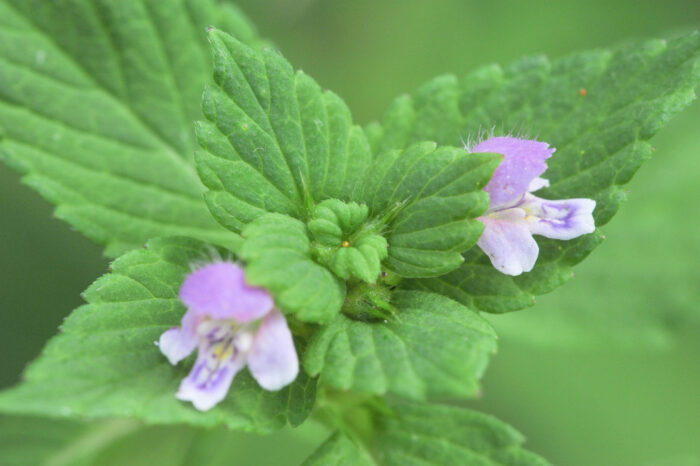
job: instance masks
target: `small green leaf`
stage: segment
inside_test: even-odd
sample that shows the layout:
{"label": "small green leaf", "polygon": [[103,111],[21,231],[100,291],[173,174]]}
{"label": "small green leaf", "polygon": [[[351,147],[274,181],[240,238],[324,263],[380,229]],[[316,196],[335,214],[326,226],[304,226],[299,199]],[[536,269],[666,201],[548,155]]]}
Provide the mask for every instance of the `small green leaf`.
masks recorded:
{"label": "small green leaf", "polygon": [[[370,129],[375,155],[390,150],[407,148],[421,140],[432,139],[441,144],[460,145],[462,141],[478,137],[485,128],[495,128],[535,135],[557,149],[543,177],[550,180],[551,187],[538,192],[538,196],[554,199],[588,197],[598,202],[595,214],[596,226],[602,226],[610,220],[626,197],[623,187],[653,151],[647,140],[695,98],[693,90],[700,80],[700,36],[697,32],[669,41],[649,41],[610,51],[605,50],[580,53],[550,63],[546,58],[538,57],[522,60],[504,69],[494,66],[482,68],[459,80],[451,76],[438,77],[422,87],[414,97],[399,97],[386,113],[381,129],[374,125]],[[501,274],[493,270],[487,257],[476,248],[465,254],[465,263],[452,273],[434,279],[406,282],[405,287],[431,290],[448,295],[468,306],[491,312],[512,311],[532,305],[536,295],[546,293],[570,279],[573,266],[585,258],[602,240],[599,232],[570,241],[560,241],[537,237],[540,255],[533,271],[516,277]]]}
{"label": "small green leaf", "polygon": [[220,31],[211,30],[210,39],[214,54],[214,85],[205,90],[203,106],[207,121],[197,124],[198,141],[204,150],[198,154],[197,164],[201,179],[210,190],[207,201],[214,216],[229,229],[240,232],[245,225],[265,212],[282,213],[307,220],[315,203],[330,198],[349,200],[352,190],[362,177],[371,160],[371,151],[363,131],[352,123],[350,112],[339,97],[320,88],[311,78],[301,72],[294,73],[291,65],[276,51],[269,48],[253,49]]}
{"label": "small green leaf", "polygon": [[329,325],[319,329],[312,339],[303,358],[306,371],[313,376],[320,374],[322,381],[335,388],[343,390],[351,389],[380,395],[391,393],[416,399],[423,399],[428,396],[468,397],[477,393],[479,380],[496,346],[495,335],[491,326],[475,312],[449,299],[436,294],[420,292],[397,292],[392,302],[399,312],[395,321],[371,322],[354,321],[341,314]]}
{"label": "small green leaf", "polygon": [[267,432],[283,427],[287,423],[298,426],[307,417],[315,401],[315,381],[301,374],[293,384],[277,392],[263,391],[246,370],[237,375],[226,399],[210,411],[200,412],[174,397],[180,383],[192,366],[186,362],[172,367],[154,343],[165,330],[179,324],[185,311],[177,296],[178,290],[192,263],[208,259],[212,249],[195,240],[171,238],[150,241],[148,248],[129,252],[112,263],[112,272],[97,280],[84,294],[87,304],[75,310],[62,325],[62,333],[50,340],[40,357],[29,366],[21,385],[0,394],[0,411],[5,413],[87,418],[129,417],[153,423],[183,423],[202,426],[225,425],[238,429]]}
{"label": "small green leaf", "polygon": [[392,151],[379,155],[369,170],[360,196],[369,206],[371,212],[376,218],[396,210],[387,225],[389,248],[387,267],[404,277],[427,277],[441,275],[457,268],[463,261],[461,254],[475,244],[483,229],[483,224],[475,219],[486,211],[488,204],[488,196],[482,189],[487,183],[502,157],[494,154],[469,154],[464,149],[449,147],[437,148],[434,142],[422,142],[403,150]]}
{"label": "small green leaf", "polygon": [[139,248],[152,237],[179,234],[232,248],[239,239],[216,223],[202,200],[204,189],[193,166],[192,153],[196,144],[191,122],[201,117],[200,100],[203,87],[208,80],[209,53],[205,38],[206,27],[215,24],[230,31],[241,40],[252,43],[256,35],[248,22],[237,10],[213,0],[121,0],[117,2],[85,0],[63,2],[0,0],[0,126],[5,134],[0,143],[0,159],[24,174],[24,181],[56,206],[56,215],[97,243],[107,246],[106,254],[113,257],[131,248]]}
{"label": "small green leaf", "polygon": [[[349,239],[350,235],[358,231],[368,217],[369,210],[366,205],[362,205],[352,202],[347,203],[336,199],[330,199],[320,203],[315,207],[311,221],[309,223],[309,228],[314,235],[315,239],[325,245],[332,246],[337,246],[341,244],[344,239]],[[335,227],[330,227],[328,223],[332,224]]]}
{"label": "small green leaf", "polygon": [[315,207],[312,218],[307,225],[315,240],[314,253],[318,260],[332,270],[338,277],[347,280],[353,277],[369,283],[375,283],[381,271],[381,263],[387,256],[387,240],[375,232],[374,227],[378,228],[382,225],[365,224],[369,211],[367,206],[352,202],[348,203],[335,199],[331,199],[322,202]]}
{"label": "small green leaf", "polygon": [[341,432],[336,432],[304,462],[304,466],[379,466],[434,465],[451,466],[478,465],[489,466],[548,466],[548,461],[522,448],[524,437],[511,427],[493,417],[458,407],[436,404],[390,401],[389,406],[391,413],[377,414],[375,421],[375,431],[362,443],[350,439]]}
{"label": "small green leaf", "polygon": [[246,279],[251,284],[264,287],[272,293],[278,306],[284,313],[292,313],[301,320],[312,322],[328,322],[340,311],[345,295],[345,284],[337,279],[329,270],[313,261],[311,257],[311,245],[305,225],[299,220],[280,214],[265,214],[249,224],[243,231],[244,240],[239,252],[240,257],[246,262]]}

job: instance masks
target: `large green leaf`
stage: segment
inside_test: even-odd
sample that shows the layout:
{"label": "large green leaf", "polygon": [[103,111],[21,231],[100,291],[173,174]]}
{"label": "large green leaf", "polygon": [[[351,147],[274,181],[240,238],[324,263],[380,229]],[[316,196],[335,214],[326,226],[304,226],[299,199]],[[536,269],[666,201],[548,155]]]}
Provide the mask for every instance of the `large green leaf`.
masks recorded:
{"label": "large green leaf", "polygon": [[0,0],[0,125],[5,135],[0,147],[0,158],[25,174],[24,181],[57,206],[56,215],[93,240],[106,246],[110,257],[143,244],[153,236],[184,235],[230,246],[237,239],[214,222],[202,199],[203,189],[191,161],[195,145],[193,121],[201,117],[200,96],[208,77],[209,53],[205,38],[206,27],[215,24],[250,43],[255,36],[251,27],[236,9],[211,0],[75,0],[56,2],[40,0]]}
{"label": "large green leaf", "polygon": [[251,222],[243,231],[244,240],[239,252],[240,257],[246,261],[246,279],[249,283],[266,288],[273,294],[276,303],[284,313],[294,313],[300,320],[314,322],[329,322],[340,310],[345,297],[345,283],[336,278],[329,270],[315,262],[311,256],[311,244],[306,227],[301,221],[281,214],[266,214]]}
{"label": "large green leaf", "polygon": [[424,277],[437,276],[455,269],[464,261],[461,254],[475,244],[483,229],[483,224],[475,219],[484,213],[488,205],[488,195],[482,190],[503,158],[494,154],[469,154],[461,148],[445,147],[437,148],[436,143],[422,141],[404,150],[391,151],[379,155],[371,167],[361,188],[359,197],[368,205],[374,215],[380,216],[397,208],[397,213],[388,224],[389,256],[385,264],[400,275],[408,277]]}
{"label": "large green leaf", "polygon": [[[315,438],[322,429],[307,424],[301,429],[288,429],[269,435],[260,435],[230,430],[225,428],[199,428],[183,425],[149,426],[135,420],[124,420],[86,421],[17,416],[0,416],[0,466],[33,466],[37,465],[56,466],[149,466],[156,465],[203,466],[269,464],[295,464],[306,456],[319,441]],[[277,448],[265,448],[272,442]]]}
{"label": "large green leaf", "polygon": [[495,334],[491,326],[475,312],[445,297],[432,293],[404,291],[395,294],[392,303],[398,311],[396,320],[375,322],[354,321],[341,314],[331,324],[318,330],[312,338],[304,356],[304,368],[313,376],[320,374],[323,382],[335,388],[343,390],[351,389],[380,395],[391,393],[415,399],[423,399],[428,396],[459,397],[473,396],[479,389],[479,381],[496,346]]}
{"label": "large green leaf", "polygon": [[301,374],[293,384],[278,392],[268,392],[259,387],[246,370],[236,376],[227,398],[215,408],[203,413],[174,398],[178,386],[191,367],[191,358],[173,368],[154,344],[162,332],[178,324],[185,310],[177,298],[177,292],[192,263],[208,259],[212,249],[192,239],[161,239],[151,241],[146,249],[129,252],[112,263],[112,272],[97,280],[84,294],[87,304],[75,310],[66,320],[59,335],[50,340],[40,357],[27,368],[24,383],[0,394],[0,411],[10,413],[97,418],[108,417],[130,417],[156,423],[185,423],[210,426],[224,424],[233,428],[266,432],[279,428],[288,423],[295,425],[302,423],[310,411],[315,399],[315,381]]}
{"label": "large green leaf", "polygon": [[492,417],[465,409],[446,405],[399,402],[389,402],[392,413],[377,417],[371,438],[362,442],[351,440],[339,432],[334,434],[307,459],[304,466],[335,466],[346,465],[369,466],[373,465],[382,466],[436,465],[447,466],[546,466],[549,462],[522,448],[523,437],[511,427]]}
{"label": "large green leaf", "polygon": [[202,106],[207,120],[197,125],[198,141],[205,150],[198,153],[197,164],[202,180],[211,191],[206,196],[211,211],[222,224],[239,233],[244,225],[265,212],[282,213],[306,219],[310,216],[314,203],[330,198],[349,200],[351,192],[360,179],[371,160],[371,151],[363,131],[352,123],[350,112],[340,98],[331,92],[325,92],[308,76],[301,72],[295,72],[290,64],[276,51],[266,47],[256,50],[218,30],[212,30],[209,35],[214,54],[214,85],[206,89]]}
{"label": "large green leaf", "polygon": [[354,442],[340,432],[336,432],[330,437],[313,452],[313,454],[302,463],[302,466],[363,466],[376,464],[368,451],[358,444]]}
{"label": "large green leaf", "polygon": [[[453,145],[476,137],[491,128],[528,134],[548,142],[557,149],[544,176],[550,180],[551,187],[537,194],[547,198],[589,197],[596,200],[595,220],[599,227],[608,222],[626,196],[623,186],[652,152],[648,140],[674,115],[694,99],[694,89],[700,78],[697,65],[700,48],[700,35],[695,33],[670,41],[650,41],[610,51],[604,50],[581,53],[551,62],[541,57],[526,59],[504,69],[496,66],[485,67],[459,80],[451,76],[437,78],[420,89],[414,97],[405,96],[398,99],[388,111],[381,127],[373,126],[370,132],[376,152],[407,147],[426,138]],[[534,271],[513,278],[496,272],[485,255],[476,248],[465,255],[465,263],[456,271],[433,280],[408,283],[410,287],[426,288],[446,294],[467,305],[494,312],[515,310],[532,305],[535,295],[546,293],[571,277],[572,266],[579,262],[600,243],[601,235],[597,233],[567,242],[538,238],[541,252]]]}
{"label": "large green leaf", "polygon": [[43,465],[60,466],[92,464],[98,452],[118,439],[138,430],[140,426],[137,421],[121,420],[90,423],[64,419],[56,420],[37,417],[9,416],[0,416],[0,465],[7,466],[34,465]]}

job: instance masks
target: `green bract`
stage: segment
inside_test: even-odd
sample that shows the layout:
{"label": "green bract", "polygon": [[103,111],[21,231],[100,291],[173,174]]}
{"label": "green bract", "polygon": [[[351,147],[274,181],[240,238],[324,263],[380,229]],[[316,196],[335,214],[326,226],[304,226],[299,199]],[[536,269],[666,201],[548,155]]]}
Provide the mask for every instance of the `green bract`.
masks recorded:
{"label": "green bract", "polygon": [[375,283],[381,271],[381,261],[387,257],[387,240],[378,233],[384,226],[379,220],[369,224],[365,224],[369,211],[368,206],[355,203],[345,203],[338,200],[332,199],[321,202],[314,210],[312,218],[308,223],[308,227],[316,241],[315,252],[318,259],[332,270],[339,277],[346,280],[352,277],[370,283]]}

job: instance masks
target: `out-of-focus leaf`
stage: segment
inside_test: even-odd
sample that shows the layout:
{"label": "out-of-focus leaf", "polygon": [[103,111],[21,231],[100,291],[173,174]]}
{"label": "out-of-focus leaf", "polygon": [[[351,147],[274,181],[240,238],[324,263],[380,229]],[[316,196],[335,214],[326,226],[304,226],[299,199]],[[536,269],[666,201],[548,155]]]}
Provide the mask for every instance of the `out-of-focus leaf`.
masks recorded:
{"label": "out-of-focus leaf", "polygon": [[256,39],[253,28],[237,9],[211,0],[80,0],[60,2],[37,0],[0,0],[0,125],[1,129],[0,158],[24,174],[24,181],[57,206],[56,215],[94,241],[106,246],[106,253],[113,257],[131,248],[141,247],[149,238],[167,235],[185,235],[228,246],[235,245],[237,237],[217,225],[202,200],[203,190],[191,160],[196,145],[192,122],[201,117],[200,97],[208,76],[210,53],[205,40],[206,27],[215,24],[251,44]]}
{"label": "out-of-focus leaf", "polygon": [[304,466],[338,466],[342,465],[375,466],[435,465],[452,466],[474,465],[483,466],[547,466],[549,462],[521,447],[525,438],[511,427],[490,416],[465,409],[446,405],[404,402],[389,402],[392,413],[377,417],[375,429],[371,437],[363,443],[351,441],[341,433],[334,434],[305,462]]}

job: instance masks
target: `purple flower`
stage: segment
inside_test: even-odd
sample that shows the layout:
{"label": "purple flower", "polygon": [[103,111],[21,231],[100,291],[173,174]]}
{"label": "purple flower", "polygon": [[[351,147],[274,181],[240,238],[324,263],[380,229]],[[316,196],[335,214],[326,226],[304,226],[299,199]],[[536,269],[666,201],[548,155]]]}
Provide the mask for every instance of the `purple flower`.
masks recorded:
{"label": "purple flower", "polygon": [[555,239],[568,240],[594,231],[595,227],[592,213],[595,207],[595,201],[587,199],[548,200],[539,198],[529,193],[550,185],[548,180],[539,177],[547,168],[545,161],[556,151],[546,143],[510,137],[492,137],[470,148],[471,153],[484,152],[504,154],[504,159],[485,188],[490,196],[490,203],[486,214],[478,219],[484,223],[485,228],[478,242],[479,247],[489,256],[494,267],[507,275],[517,275],[532,270],[539,252],[538,246],[532,235],[536,234]]}
{"label": "purple flower", "polygon": [[182,319],[180,327],[171,328],[162,334],[158,343],[162,352],[174,366],[198,348],[197,359],[190,373],[181,383],[176,398],[185,401],[191,401],[198,410],[204,411],[213,407],[225,397],[237,372],[247,365],[254,378],[266,390],[278,390],[292,382],[298,374],[298,359],[291,334],[284,317],[274,306],[273,298],[263,289],[249,286],[245,283],[244,270],[232,262],[221,261],[207,265],[193,272],[185,280],[180,290],[179,297],[188,309]]}

